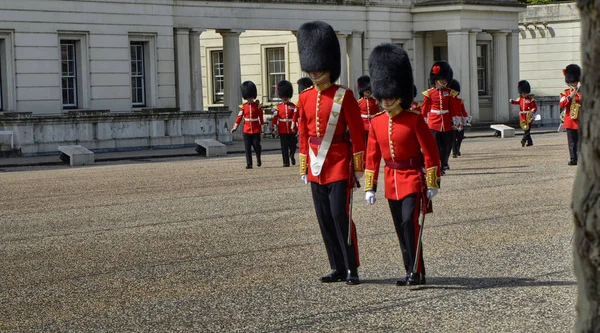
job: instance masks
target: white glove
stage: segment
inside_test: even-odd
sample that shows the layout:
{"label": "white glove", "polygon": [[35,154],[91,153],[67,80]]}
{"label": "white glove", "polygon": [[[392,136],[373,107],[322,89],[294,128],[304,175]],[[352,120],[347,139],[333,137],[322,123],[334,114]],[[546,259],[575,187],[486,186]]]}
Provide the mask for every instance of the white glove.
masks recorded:
{"label": "white glove", "polygon": [[230,132],[231,133],[233,134],[237,129],[238,126],[236,125],[238,124],[234,125]]}
{"label": "white glove", "polygon": [[376,201],[375,192],[371,190],[369,190],[365,192],[365,198],[367,205],[373,205]]}
{"label": "white glove", "polygon": [[308,179],[306,174],[302,174],[304,175],[301,175],[301,180],[306,186],[308,183]]}
{"label": "white glove", "polygon": [[438,189],[436,188],[428,188],[426,194],[428,199],[431,200],[437,195],[438,191]]}

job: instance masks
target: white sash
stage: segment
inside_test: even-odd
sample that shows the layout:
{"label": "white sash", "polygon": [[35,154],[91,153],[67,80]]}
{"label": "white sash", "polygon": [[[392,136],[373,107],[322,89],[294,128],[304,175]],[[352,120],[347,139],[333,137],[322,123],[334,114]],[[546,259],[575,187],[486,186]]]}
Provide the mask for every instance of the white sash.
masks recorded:
{"label": "white sash", "polygon": [[342,87],[339,87],[334,96],[334,101],[329,118],[327,127],[316,156],[311,147],[309,141],[309,150],[311,173],[315,176],[319,176],[322,170],[322,167],[331,144],[333,137],[341,111],[341,106],[345,95],[346,89]]}

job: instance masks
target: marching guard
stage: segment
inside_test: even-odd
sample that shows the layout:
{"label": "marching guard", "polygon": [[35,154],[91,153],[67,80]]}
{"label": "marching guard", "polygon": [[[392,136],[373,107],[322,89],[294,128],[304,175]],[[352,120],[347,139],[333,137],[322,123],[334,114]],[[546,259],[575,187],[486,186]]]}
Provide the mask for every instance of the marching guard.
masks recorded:
{"label": "marching guard", "polygon": [[565,81],[568,87],[565,91],[560,94],[560,99],[559,106],[562,111],[561,116],[564,120],[564,126],[567,132],[568,143],[570,158],[568,165],[572,166],[577,165],[578,157],[578,129],[579,115],[581,104],[581,94],[579,91],[579,84],[581,76],[581,68],[575,64],[570,64],[562,71],[565,76]]}
{"label": "marching guard", "polygon": [[531,124],[534,119],[534,114],[537,110],[537,106],[534,98],[530,96],[531,90],[529,82],[525,80],[520,80],[517,84],[518,91],[520,95],[517,99],[510,99],[509,102],[514,105],[519,105],[520,109],[519,117],[520,119],[520,126],[524,131],[524,133],[521,142],[521,147],[529,146],[533,146],[533,141],[531,137]]}
{"label": "marching guard", "polygon": [[299,121],[298,128],[300,144],[299,161],[301,180],[306,184],[310,183],[315,210],[332,271],[321,278],[321,282],[330,282],[345,281],[350,285],[360,284],[358,273],[359,262],[357,241],[354,224],[351,217],[351,194],[359,179],[354,173],[364,173],[364,162],[365,134],[359,107],[351,89],[333,84],[339,77],[341,69],[341,57],[338,39],[332,27],[325,22],[316,21],[305,23],[296,31],[301,69],[309,74],[314,85],[300,93],[298,103]]}
{"label": "marching guard", "polygon": [[372,119],[367,148],[365,179],[365,199],[369,205],[374,204],[381,159],[385,162],[384,172],[385,192],[402,252],[406,276],[395,284],[400,285],[420,285],[426,283],[421,239],[424,214],[431,211],[430,201],[437,193],[440,183],[440,158],[436,142],[433,136],[419,111],[412,111],[410,107],[414,96],[412,70],[407,52],[399,46],[392,44],[382,44],[373,49],[368,62],[374,95],[384,110]]}
{"label": "marching guard", "polygon": [[453,139],[453,123],[460,114],[458,101],[455,97],[459,94],[447,86],[453,80],[453,72],[449,64],[445,61],[437,61],[433,65],[430,71],[430,82],[433,82],[435,86],[423,92],[424,98],[422,106],[422,114],[426,119],[427,123],[435,138],[437,143],[442,166],[442,176],[449,168],[448,160],[450,155]]}
{"label": "marching guard", "polygon": [[242,96],[247,102],[239,106],[239,112],[231,132],[233,134],[239,126],[242,120],[244,120],[243,130],[243,134],[246,162],[246,169],[252,169],[252,158],[251,149],[253,148],[256,155],[257,163],[258,168],[262,165],[261,158],[261,128],[264,122],[263,115],[262,106],[255,100],[257,96],[257,90],[255,84],[251,81],[244,81],[241,86]]}
{"label": "marching guard", "polygon": [[361,116],[363,120],[366,137],[368,137],[368,130],[369,132],[371,118],[376,114],[380,112],[379,107],[375,99],[371,97],[371,93],[370,77],[365,75],[358,78],[357,85],[359,90],[359,94],[361,98],[358,101],[361,113]]}
{"label": "marching guard", "polygon": [[292,83],[286,80],[283,80],[277,84],[277,91],[278,95],[283,101],[273,108],[272,129],[272,133],[276,130],[279,135],[283,161],[283,167],[290,167],[290,159],[292,166],[296,164],[295,156],[296,148],[296,131],[298,115],[296,105],[290,101],[293,94],[293,88]]}
{"label": "marching guard", "polygon": [[454,118],[453,121],[454,134],[452,146],[452,157],[455,158],[461,155],[460,148],[465,136],[464,131],[464,126],[470,125],[469,117],[464,106],[464,102],[458,96],[460,93],[460,84],[457,80],[453,79],[449,84],[449,88],[457,92],[456,98],[460,105],[460,113],[458,118]]}

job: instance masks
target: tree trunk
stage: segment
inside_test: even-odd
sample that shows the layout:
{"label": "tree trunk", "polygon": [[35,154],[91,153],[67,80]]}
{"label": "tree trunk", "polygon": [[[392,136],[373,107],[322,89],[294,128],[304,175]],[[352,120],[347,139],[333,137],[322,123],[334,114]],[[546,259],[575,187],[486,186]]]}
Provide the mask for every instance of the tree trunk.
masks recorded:
{"label": "tree trunk", "polygon": [[572,206],[575,226],[574,243],[574,267],[578,282],[577,320],[576,325],[576,332],[600,332],[600,179],[600,62],[600,0],[578,0],[577,4],[580,10],[582,21],[582,77],[581,88],[583,105],[580,112],[579,135],[580,146],[577,172],[573,190],[573,197]]}

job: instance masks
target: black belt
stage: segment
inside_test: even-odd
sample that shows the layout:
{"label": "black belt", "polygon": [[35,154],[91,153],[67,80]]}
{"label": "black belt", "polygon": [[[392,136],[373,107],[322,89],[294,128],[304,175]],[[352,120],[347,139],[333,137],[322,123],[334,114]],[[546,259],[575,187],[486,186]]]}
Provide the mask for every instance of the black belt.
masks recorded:
{"label": "black belt", "polygon": [[424,166],[424,160],[422,156],[416,156],[418,157],[413,157],[405,160],[399,161],[385,161],[387,167],[391,168],[392,169],[401,170],[414,169],[421,170]]}

